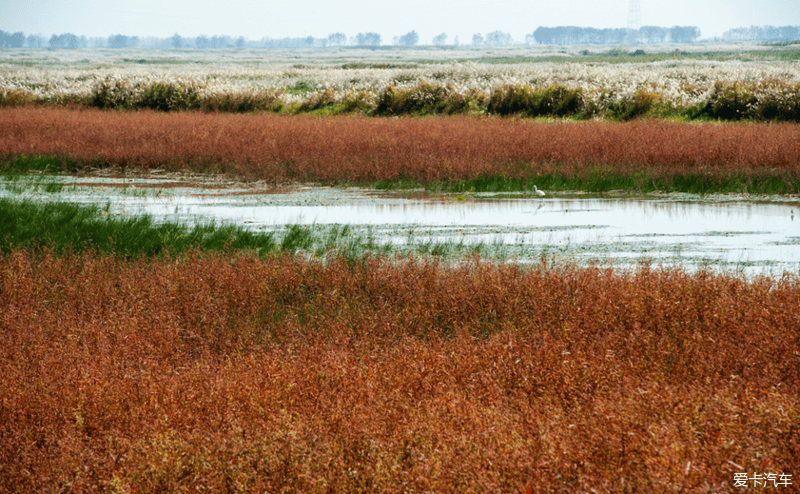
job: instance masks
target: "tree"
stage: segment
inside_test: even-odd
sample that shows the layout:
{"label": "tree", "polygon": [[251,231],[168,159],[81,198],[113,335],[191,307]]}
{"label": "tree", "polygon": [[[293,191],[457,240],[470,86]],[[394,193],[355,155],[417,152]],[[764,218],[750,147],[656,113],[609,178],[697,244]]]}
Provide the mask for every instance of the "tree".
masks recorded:
{"label": "tree", "polygon": [[206,49],[210,47],[210,42],[208,37],[204,35],[201,35],[197,37],[195,41],[195,45],[197,49]]}
{"label": "tree", "polygon": [[346,45],[347,41],[347,36],[343,33],[339,32],[337,33],[333,33],[328,35],[326,39],[328,46],[342,46]]}
{"label": "tree", "polygon": [[724,32],[722,36],[722,40],[729,41],[772,40],[772,41],[783,40],[789,41],[800,38],[800,26],[784,26],[780,27],[766,26],[750,26],[731,29]]}
{"label": "tree", "polygon": [[627,28],[617,28],[615,29],[608,29],[604,36],[604,44],[619,44],[624,43],[627,35]]}
{"label": "tree", "polygon": [[13,42],[12,38],[12,34],[4,31],[0,30],[0,47],[7,48],[11,48]]}
{"label": "tree", "polygon": [[550,28],[540,26],[533,32],[533,37],[536,42],[540,44],[554,44],[553,30],[554,29]]}
{"label": "tree", "polygon": [[170,39],[172,48],[179,49],[183,47],[183,40],[181,36],[177,33],[175,33]]}
{"label": "tree", "polygon": [[359,33],[355,36],[354,41],[357,46],[376,46],[380,45],[381,40],[381,36],[379,34],[372,32],[366,33]]}
{"label": "tree", "polygon": [[651,26],[642,26],[639,30],[639,38],[642,42],[647,43],[661,43],[665,42],[668,34],[668,32],[666,28],[655,26]]}
{"label": "tree", "polygon": [[29,35],[26,39],[25,45],[30,48],[43,48],[45,44],[45,40],[42,36],[37,34],[38,35]]}
{"label": "tree", "polygon": [[236,48],[243,48],[245,45],[246,41],[244,37],[240,36],[236,41],[235,44]]}
{"label": "tree", "polygon": [[694,43],[700,36],[700,31],[698,27],[694,26],[674,26],[669,29],[669,37],[672,42],[677,43]]}
{"label": "tree", "polygon": [[129,45],[129,40],[127,36],[121,35],[111,35],[108,39],[108,47],[117,49],[120,48],[127,48]]}
{"label": "tree", "polygon": [[793,40],[800,39],[800,26],[784,26],[779,28],[781,35],[781,39],[788,40]]}
{"label": "tree", "polygon": [[79,38],[75,35],[70,33],[66,33],[59,35],[52,35],[49,41],[49,48],[54,49],[62,48],[63,49],[75,49],[79,47],[81,43],[81,38]]}
{"label": "tree", "polygon": [[8,47],[13,48],[22,48],[24,44],[25,40],[25,36],[23,32],[16,32],[9,35],[8,38]]}
{"label": "tree", "polygon": [[510,34],[498,30],[488,33],[486,37],[486,44],[490,46],[508,46],[513,44],[513,39]]}
{"label": "tree", "polygon": [[475,33],[472,38],[472,45],[475,46],[481,46],[484,44],[484,40],[483,36],[479,33]]}
{"label": "tree", "polygon": [[209,43],[209,46],[214,49],[231,48],[235,46],[233,39],[229,36],[212,36]]}
{"label": "tree", "polygon": [[400,37],[395,40],[397,45],[404,46],[414,46],[418,43],[419,39],[418,33],[414,30],[413,30]]}
{"label": "tree", "polygon": [[447,35],[446,33],[442,33],[432,38],[432,44],[438,46],[442,46],[446,45],[447,39]]}
{"label": "tree", "polygon": [[566,44],[571,45],[580,43],[581,31],[583,30],[579,27],[575,26],[565,26],[561,28],[562,30],[564,42],[561,44]]}

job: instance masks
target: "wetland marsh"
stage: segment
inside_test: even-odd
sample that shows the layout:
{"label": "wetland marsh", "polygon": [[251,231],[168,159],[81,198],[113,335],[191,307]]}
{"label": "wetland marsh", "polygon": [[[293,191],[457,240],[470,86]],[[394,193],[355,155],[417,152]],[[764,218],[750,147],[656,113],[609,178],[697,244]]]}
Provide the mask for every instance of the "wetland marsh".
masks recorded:
{"label": "wetland marsh", "polygon": [[796,271],[800,265],[800,218],[795,222],[796,197],[769,198],[738,195],[549,193],[545,198],[526,193],[481,193],[447,194],[419,190],[377,191],[363,188],[296,185],[279,187],[256,183],[215,181],[201,177],[86,177],[54,176],[6,176],[0,189],[0,196],[35,201],[61,201],[98,206],[111,217],[150,216],[156,222],[191,226],[210,223],[238,227],[283,238],[293,227],[308,230],[305,250],[321,254],[324,248],[341,248],[350,242],[365,251],[417,253],[461,257],[473,254],[517,262],[529,262],[546,257],[583,264],[598,263],[627,266],[646,261],[690,268],[712,267],[752,274],[776,274]]}
{"label": "wetland marsh", "polygon": [[692,45],[614,49],[590,46],[396,50],[21,50],[0,54],[0,305],[0,492],[73,492],[738,492],[734,480],[743,473],[797,476],[800,411],[800,216],[800,70],[797,46]]}

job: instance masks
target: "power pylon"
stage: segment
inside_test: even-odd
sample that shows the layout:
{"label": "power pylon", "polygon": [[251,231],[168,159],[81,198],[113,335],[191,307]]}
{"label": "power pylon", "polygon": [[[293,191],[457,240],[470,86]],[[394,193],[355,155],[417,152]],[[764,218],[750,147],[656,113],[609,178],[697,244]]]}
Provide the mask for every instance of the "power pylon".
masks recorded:
{"label": "power pylon", "polygon": [[630,0],[628,16],[628,21],[627,25],[628,29],[637,30],[641,27],[641,12],[639,0]]}

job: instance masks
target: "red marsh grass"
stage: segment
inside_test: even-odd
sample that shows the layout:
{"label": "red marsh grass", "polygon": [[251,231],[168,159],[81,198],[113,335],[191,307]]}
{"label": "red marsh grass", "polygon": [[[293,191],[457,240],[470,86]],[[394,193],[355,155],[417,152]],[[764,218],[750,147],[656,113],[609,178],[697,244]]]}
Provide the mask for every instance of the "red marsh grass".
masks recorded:
{"label": "red marsh grass", "polygon": [[795,276],[747,281],[731,276],[642,268],[626,275],[609,270],[487,264],[476,260],[452,267],[431,261],[363,259],[357,262],[335,259],[325,264],[288,256],[269,258],[192,254],[146,261],[128,261],[106,254],[63,255],[17,250],[0,258],[0,492],[174,492],[178,491],[347,492],[740,492],[733,485],[736,472],[800,475],[800,280]]}
{"label": "red marsh grass", "polygon": [[173,170],[217,171],[282,183],[291,180],[364,183],[405,178],[423,183],[468,180],[483,176],[526,178],[541,176],[589,176],[595,174],[629,177],[642,174],[649,180],[681,176],[724,177],[743,175],[782,177],[800,175],[800,127],[796,124],[689,124],[647,120],[624,123],[596,122],[545,123],[515,119],[466,117],[377,119],[353,117],[330,117],[185,113],[126,112],[32,108],[0,108],[0,154],[10,159],[19,155],[54,155],[76,165],[153,168],[164,167]]}

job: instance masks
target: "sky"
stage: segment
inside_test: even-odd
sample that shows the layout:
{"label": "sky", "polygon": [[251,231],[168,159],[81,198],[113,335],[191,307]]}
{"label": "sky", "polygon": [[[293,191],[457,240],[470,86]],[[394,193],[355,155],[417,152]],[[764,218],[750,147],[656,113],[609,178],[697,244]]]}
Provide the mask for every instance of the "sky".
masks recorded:
{"label": "sky", "polygon": [[[369,0],[119,0],[0,0],[0,30],[48,36],[68,32],[89,37],[104,37],[114,34],[167,37],[177,33],[185,37],[222,35],[243,36],[249,39],[293,37],[326,37],[329,33],[341,32],[351,37],[360,32],[378,32],[385,43],[412,30],[418,31],[421,45],[429,43],[432,37],[445,32],[450,43],[456,35],[461,43],[470,43],[473,34],[502,30],[520,42],[538,27],[568,25],[602,28],[626,27],[630,0],[396,0],[388,2]],[[800,0],[639,0],[642,25],[673,26],[698,25],[704,38],[720,35],[727,29],[753,25],[800,25]]]}

